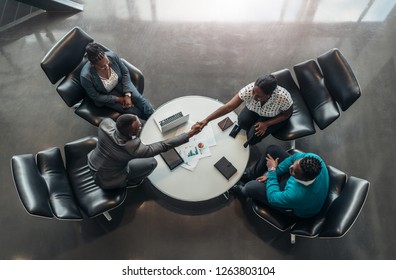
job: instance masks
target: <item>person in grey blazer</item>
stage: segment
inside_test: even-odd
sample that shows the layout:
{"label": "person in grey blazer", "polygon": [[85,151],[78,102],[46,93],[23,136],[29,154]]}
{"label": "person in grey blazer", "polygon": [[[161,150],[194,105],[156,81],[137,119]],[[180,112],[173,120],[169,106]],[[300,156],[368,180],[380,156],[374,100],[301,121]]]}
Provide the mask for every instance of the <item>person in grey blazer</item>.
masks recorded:
{"label": "person in grey blazer", "polygon": [[100,124],[98,130],[98,142],[96,148],[88,154],[88,165],[94,178],[96,184],[104,189],[112,189],[138,185],[157,167],[157,162],[154,156],[185,143],[193,136],[200,132],[200,125],[196,124],[187,132],[163,141],[146,145],[142,143],[138,136],[141,130],[142,125],[138,117],[132,114],[124,114],[117,118],[116,122],[109,118],[104,119]]}

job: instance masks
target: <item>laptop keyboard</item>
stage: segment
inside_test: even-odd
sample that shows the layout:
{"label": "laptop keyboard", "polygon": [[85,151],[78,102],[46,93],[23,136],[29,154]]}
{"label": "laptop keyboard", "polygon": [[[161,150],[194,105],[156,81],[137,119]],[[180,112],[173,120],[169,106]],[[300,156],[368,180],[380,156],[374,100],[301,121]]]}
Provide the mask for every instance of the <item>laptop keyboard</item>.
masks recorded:
{"label": "laptop keyboard", "polygon": [[182,117],[183,117],[183,116],[182,112],[179,112],[175,114],[168,117],[167,118],[160,121],[159,122],[159,123],[161,126],[162,127]]}

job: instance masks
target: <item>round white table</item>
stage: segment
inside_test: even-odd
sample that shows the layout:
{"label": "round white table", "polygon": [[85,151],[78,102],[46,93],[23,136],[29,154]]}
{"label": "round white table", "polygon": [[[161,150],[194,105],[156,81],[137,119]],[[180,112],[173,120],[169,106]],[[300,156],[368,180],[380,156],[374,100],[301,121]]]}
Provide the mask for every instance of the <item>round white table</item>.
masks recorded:
{"label": "round white table", "polygon": [[[216,143],[216,145],[209,148],[211,156],[199,159],[198,163],[193,171],[188,170],[180,165],[171,171],[159,154],[155,157],[158,163],[157,167],[149,177],[153,185],[164,194],[174,199],[190,202],[194,202],[205,201],[219,196],[223,194],[238,182],[246,167],[249,159],[249,147],[244,149],[243,145],[247,139],[245,131],[241,130],[235,139],[229,136],[232,126],[224,131],[221,130],[217,123],[225,117],[225,115],[209,123],[212,128]],[[192,124],[203,119],[212,112],[224,104],[210,97],[196,96],[185,96],[170,101],[160,106],[147,121],[142,130],[140,135],[141,141],[145,144],[150,144],[156,142],[175,136],[177,131],[183,130],[188,131]],[[189,122],[164,134],[161,133],[154,119],[155,117],[164,115],[168,112],[173,112],[181,109],[185,115],[190,113]],[[228,180],[213,166],[223,155],[236,167],[237,172]],[[226,115],[233,121],[237,122],[237,115],[234,111]]]}

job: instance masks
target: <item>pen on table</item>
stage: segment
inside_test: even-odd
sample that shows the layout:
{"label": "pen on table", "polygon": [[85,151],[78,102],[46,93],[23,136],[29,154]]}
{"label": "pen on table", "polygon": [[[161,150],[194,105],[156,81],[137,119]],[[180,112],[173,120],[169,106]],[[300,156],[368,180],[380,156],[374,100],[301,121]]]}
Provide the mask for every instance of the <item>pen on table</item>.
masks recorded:
{"label": "pen on table", "polygon": [[226,118],[222,128],[222,130],[224,130],[226,125],[228,121],[228,118]]}

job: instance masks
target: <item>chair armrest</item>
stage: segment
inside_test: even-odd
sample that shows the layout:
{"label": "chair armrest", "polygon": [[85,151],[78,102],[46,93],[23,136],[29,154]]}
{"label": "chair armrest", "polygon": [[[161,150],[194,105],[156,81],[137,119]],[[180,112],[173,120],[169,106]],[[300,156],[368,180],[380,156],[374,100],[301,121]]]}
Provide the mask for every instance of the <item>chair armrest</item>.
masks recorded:
{"label": "chair armrest", "polygon": [[144,76],[143,74],[138,68],[131,64],[127,61],[125,59],[121,58],[121,60],[125,65],[128,69],[131,79],[132,82],[135,86],[139,93],[143,95],[144,89]]}
{"label": "chair armrest", "polygon": [[85,90],[82,86],[80,80],[80,74],[82,69],[88,60],[84,57],[77,67],[71,72],[67,74],[67,75],[59,84],[56,89],[58,93],[67,105],[71,107],[79,103],[83,99],[88,97]]}
{"label": "chair armrest", "polygon": [[329,209],[326,218],[326,220],[319,236],[322,237],[341,237],[347,233],[359,215],[367,198],[370,184],[368,181],[352,176],[348,178],[348,179],[343,189],[338,198],[334,200]]}
{"label": "chair armrest", "polygon": [[290,228],[295,224],[296,220],[295,218],[287,215],[273,208],[255,200],[251,199],[251,206],[254,213],[261,219],[265,221],[274,227],[281,231],[285,231]]}
{"label": "chair armrest", "polygon": [[122,114],[110,108],[105,106],[101,107],[96,106],[92,100],[88,97],[87,96],[75,110],[75,114],[76,114],[90,123],[95,126],[99,126],[100,122],[104,119],[106,118],[110,118],[116,121],[116,119]]}

